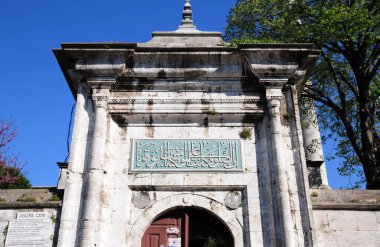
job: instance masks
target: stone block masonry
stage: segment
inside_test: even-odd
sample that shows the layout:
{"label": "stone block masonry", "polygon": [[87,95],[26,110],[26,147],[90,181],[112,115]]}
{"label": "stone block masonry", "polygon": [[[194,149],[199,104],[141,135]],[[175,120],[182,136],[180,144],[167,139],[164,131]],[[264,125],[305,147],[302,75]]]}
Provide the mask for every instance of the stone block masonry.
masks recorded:
{"label": "stone block masonry", "polygon": [[0,236],[0,246],[11,247],[21,246],[40,247],[51,247],[56,246],[58,238],[59,222],[60,224],[61,200],[58,191],[54,188],[38,188],[34,189],[0,190],[0,229],[2,233]]}

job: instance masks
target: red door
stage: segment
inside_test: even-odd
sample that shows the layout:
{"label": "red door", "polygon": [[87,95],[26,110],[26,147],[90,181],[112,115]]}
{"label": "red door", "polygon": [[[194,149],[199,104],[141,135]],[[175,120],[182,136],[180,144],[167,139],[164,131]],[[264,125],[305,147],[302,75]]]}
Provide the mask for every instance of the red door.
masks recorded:
{"label": "red door", "polygon": [[159,218],[151,224],[151,225],[146,231],[142,239],[142,247],[168,247],[169,242],[177,241],[181,241],[181,244],[177,246],[186,247],[189,245],[186,242],[186,232],[188,232],[188,218],[186,212],[182,211],[175,211]]}

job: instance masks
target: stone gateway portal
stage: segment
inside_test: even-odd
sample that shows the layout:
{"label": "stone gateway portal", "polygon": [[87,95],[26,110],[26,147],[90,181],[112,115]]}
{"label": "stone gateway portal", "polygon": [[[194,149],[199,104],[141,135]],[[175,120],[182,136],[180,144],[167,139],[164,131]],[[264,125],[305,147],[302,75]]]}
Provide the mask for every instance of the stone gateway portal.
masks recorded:
{"label": "stone gateway portal", "polygon": [[[186,1],[182,23],[178,30],[171,32],[154,32],[151,42],[142,43],[66,43],[54,52],[77,103],[70,155],[58,239],[58,247],[92,247],[96,246],[145,247],[187,247],[312,246],[315,239],[312,229],[311,206],[308,195],[307,168],[298,105],[298,94],[307,80],[319,53],[311,44],[277,44],[228,46],[223,40],[220,32],[204,32],[197,30],[193,24],[190,2]],[[326,185],[323,174],[318,174]],[[324,171],[315,167],[314,172]]]}

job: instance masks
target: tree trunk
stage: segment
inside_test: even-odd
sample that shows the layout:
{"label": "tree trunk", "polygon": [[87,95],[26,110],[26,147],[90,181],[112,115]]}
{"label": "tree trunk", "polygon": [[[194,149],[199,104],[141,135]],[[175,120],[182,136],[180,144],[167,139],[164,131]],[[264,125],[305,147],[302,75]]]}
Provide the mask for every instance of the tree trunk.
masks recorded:
{"label": "tree trunk", "polygon": [[365,175],[367,183],[366,184],[366,189],[380,189],[380,164],[376,157],[380,156],[376,153],[378,152],[375,141],[376,136],[374,136],[374,124],[371,117],[370,110],[370,96],[369,85],[366,79],[360,79],[358,85],[359,93],[360,97],[359,104],[359,115],[360,129],[361,139],[362,153],[360,161],[361,161]]}

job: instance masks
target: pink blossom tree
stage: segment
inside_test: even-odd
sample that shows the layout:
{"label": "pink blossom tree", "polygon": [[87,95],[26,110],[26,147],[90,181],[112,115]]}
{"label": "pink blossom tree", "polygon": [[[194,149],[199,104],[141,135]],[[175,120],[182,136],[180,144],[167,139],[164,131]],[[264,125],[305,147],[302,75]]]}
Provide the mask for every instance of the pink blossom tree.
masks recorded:
{"label": "pink blossom tree", "polygon": [[19,161],[18,155],[10,154],[10,143],[16,138],[17,134],[17,129],[12,121],[1,120],[0,133],[0,189],[23,188],[30,188],[31,186],[30,182],[25,176],[25,167],[26,163],[23,163]]}

